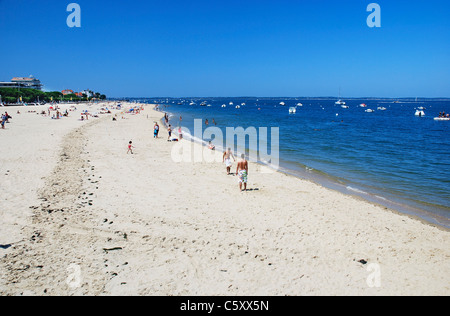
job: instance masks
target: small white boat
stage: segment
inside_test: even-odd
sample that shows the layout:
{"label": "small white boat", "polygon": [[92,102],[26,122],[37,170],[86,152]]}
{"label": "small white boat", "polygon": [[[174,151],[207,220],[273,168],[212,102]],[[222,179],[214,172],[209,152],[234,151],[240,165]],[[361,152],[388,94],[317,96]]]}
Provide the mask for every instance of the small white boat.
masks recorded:
{"label": "small white boat", "polygon": [[208,103],[207,107],[211,107],[213,105],[209,104]]}
{"label": "small white boat", "polygon": [[247,103],[242,103],[241,106],[245,106],[246,104]]}
{"label": "small white boat", "polygon": [[225,108],[228,106],[225,104],[224,104],[220,107]]}
{"label": "small white boat", "polygon": [[417,110],[415,114],[416,117],[425,117],[425,112],[421,110]]}
{"label": "small white boat", "polygon": [[289,114],[295,114],[296,112],[296,107],[290,107],[289,110]]}
{"label": "small white boat", "polygon": [[341,105],[342,108],[345,109],[349,109],[349,106],[345,105]]}
{"label": "small white boat", "polygon": [[238,105],[234,108],[239,109],[241,108],[240,105]]}
{"label": "small white boat", "polygon": [[229,105],[232,106],[235,104],[232,102],[230,102]]}
{"label": "small white boat", "polygon": [[346,105],[346,102],[345,102],[341,100],[337,100],[339,101],[335,102],[335,105]]}
{"label": "small white boat", "polygon": [[194,102],[191,102],[189,105],[191,106],[196,105]]}
{"label": "small white boat", "polygon": [[384,107],[378,107],[377,109],[381,111],[385,111],[388,110]]}
{"label": "small white boat", "polygon": [[450,118],[439,117],[435,117],[434,120],[437,121],[450,121]]}
{"label": "small white boat", "polygon": [[279,105],[284,106],[286,105],[285,102],[280,102]]}
{"label": "small white boat", "polygon": [[298,107],[302,107],[304,105],[302,103],[298,103],[297,105]]}
{"label": "small white boat", "polygon": [[364,104],[360,104],[360,107],[365,108],[367,107],[367,105],[363,103]]}
{"label": "small white boat", "polygon": [[371,113],[375,112],[375,111],[371,109],[368,109],[364,111],[367,113]]}

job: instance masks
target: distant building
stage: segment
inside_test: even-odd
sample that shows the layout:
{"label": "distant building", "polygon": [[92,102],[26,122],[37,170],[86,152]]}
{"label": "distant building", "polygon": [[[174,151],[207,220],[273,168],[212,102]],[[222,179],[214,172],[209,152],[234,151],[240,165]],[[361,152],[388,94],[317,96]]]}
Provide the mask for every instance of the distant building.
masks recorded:
{"label": "distant building", "polygon": [[67,90],[63,90],[61,93],[64,95],[74,94],[74,91],[69,89],[65,89]]}
{"label": "distant building", "polygon": [[40,80],[37,79],[32,76],[28,77],[16,77],[11,80],[12,82],[17,84],[21,87],[26,88],[39,90],[43,91],[42,90],[43,85],[42,85]]}
{"label": "distant building", "polygon": [[37,79],[32,76],[28,77],[16,77],[11,80],[11,82],[0,82],[0,88],[14,88],[21,89],[19,88],[27,89],[31,89],[42,90],[43,85],[42,85],[40,80]]}
{"label": "distant building", "polygon": [[0,82],[0,88],[27,88],[24,84],[13,82]]}
{"label": "distant building", "polygon": [[86,95],[86,97],[90,98],[94,96],[94,93],[92,91],[88,90],[81,91],[81,93],[85,95]]}

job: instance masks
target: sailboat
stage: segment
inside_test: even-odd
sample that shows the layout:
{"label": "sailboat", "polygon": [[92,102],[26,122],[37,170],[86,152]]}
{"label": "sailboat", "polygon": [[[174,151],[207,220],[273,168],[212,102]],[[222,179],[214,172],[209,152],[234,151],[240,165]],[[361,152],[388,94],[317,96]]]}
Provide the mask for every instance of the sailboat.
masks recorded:
{"label": "sailboat", "polygon": [[339,99],[336,103],[335,101],[335,105],[339,105],[344,106],[347,104],[343,101],[342,102],[341,95],[341,91],[339,88]]}

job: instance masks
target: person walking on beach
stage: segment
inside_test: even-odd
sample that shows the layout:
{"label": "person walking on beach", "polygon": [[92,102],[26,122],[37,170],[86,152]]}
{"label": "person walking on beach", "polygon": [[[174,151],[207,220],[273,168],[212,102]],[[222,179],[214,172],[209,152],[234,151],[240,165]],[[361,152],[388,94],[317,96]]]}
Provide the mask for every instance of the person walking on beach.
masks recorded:
{"label": "person walking on beach", "polygon": [[156,121],[154,128],[154,138],[158,138],[159,130],[159,126],[157,122]]}
{"label": "person walking on beach", "polygon": [[128,147],[127,155],[128,154],[131,152],[131,154],[133,154],[133,150],[132,149],[136,147],[132,146],[132,141],[130,141]]}
{"label": "person walking on beach", "polygon": [[[237,165],[236,174],[238,175],[239,181],[239,188],[241,192],[247,190],[248,174],[248,163],[246,159],[244,154],[241,155],[241,160],[239,161]],[[242,191],[242,185],[244,185],[244,189]]]}
{"label": "person walking on beach", "polygon": [[8,113],[9,112],[5,112],[6,122],[7,123],[9,123],[9,119],[12,118]]}
{"label": "person walking on beach", "polygon": [[231,159],[232,157],[235,162],[236,160],[231,151],[231,148],[227,148],[229,149],[223,154],[223,161],[226,165],[227,171],[227,175],[230,175],[230,173],[232,165]]}
{"label": "person walking on beach", "polygon": [[171,125],[169,125],[168,130],[168,141],[170,141],[171,136],[172,132],[172,128]]}

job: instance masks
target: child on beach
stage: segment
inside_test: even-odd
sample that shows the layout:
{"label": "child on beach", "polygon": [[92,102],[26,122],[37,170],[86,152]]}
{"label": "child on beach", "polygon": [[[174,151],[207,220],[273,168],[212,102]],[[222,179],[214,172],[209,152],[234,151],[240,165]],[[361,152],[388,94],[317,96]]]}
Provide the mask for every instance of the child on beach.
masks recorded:
{"label": "child on beach", "polygon": [[1,128],[4,129],[5,129],[6,117],[6,115],[2,115],[1,120]]}
{"label": "child on beach", "polygon": [[168,127],[168,141],[170,141],[171,136],[172,132],[172,128],[170,124]]}
{"label": "child on beach", "polygon": [[128,147],[127,155],[128,154],[131,152],[131,154],[133,154],[133,150],[132,149],[136,147],[132,146],[132,141],[130,141]]}

